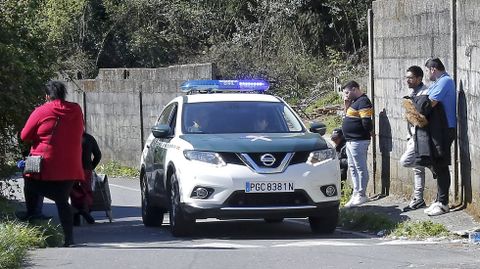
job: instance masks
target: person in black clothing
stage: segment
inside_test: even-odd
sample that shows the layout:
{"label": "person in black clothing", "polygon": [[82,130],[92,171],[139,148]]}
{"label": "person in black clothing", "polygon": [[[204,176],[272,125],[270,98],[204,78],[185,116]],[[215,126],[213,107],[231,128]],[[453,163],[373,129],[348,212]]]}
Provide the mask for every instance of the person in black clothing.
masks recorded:
{"label": "person in black clothing", "polygon": [[348,162],[346,150],[346,141],[341,128],[338,128],[334,129],[331,135],[331,140],[335,143],[335,147],[336,153],[340,163],[341,178],[342,184],[346,181],[347,178]]}
{"label": "person in black clothing", "polygon": [[93,204],[92,177],[93,171],[99,163],[101,159],[101,152],[97,142],[93,136],[85,132],[84,131],[82,139],[82,161],[85,177],[85,181],[74,185],[70,196],[72,205],[77,211],[74,215],[74,225],[80,225],[80,216],[84,217],[88,224],[92,224],[96,221],[94,219],[90,214],[90,208]]}

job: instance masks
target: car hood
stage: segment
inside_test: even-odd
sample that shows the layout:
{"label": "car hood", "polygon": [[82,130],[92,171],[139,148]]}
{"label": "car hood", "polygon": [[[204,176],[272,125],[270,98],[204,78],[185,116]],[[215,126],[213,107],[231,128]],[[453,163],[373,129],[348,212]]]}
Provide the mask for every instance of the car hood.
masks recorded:
{"label": "car hood", "polygon": [[181,135],[180,138],[191,144],[195,150],[221,152],[287,152],[308,151],[324,149],[328,148],[327,142],[319,135],[315,133],[266,134],[261,134],[258,133],[254,134],[191,134]]}

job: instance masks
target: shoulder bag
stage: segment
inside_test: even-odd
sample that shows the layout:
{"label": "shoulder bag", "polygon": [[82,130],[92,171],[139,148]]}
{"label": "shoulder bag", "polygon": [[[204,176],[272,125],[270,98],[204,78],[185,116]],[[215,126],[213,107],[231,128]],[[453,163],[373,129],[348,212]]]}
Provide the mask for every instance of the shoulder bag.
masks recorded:
{"label": "shoulder bag", "polygon": [[[30,155],[26,157],[25,162],[25,167],[23,173],[26,174],[37,174],[41,172],[41,171],[43,156],[41,155],[34,156]],[[49,145],[51,144],[52,138],[59,121],[59,117],[57,117],[54,127],[53,127],[52,131],[48,144]],[[45,152],[45,148],[43,152],[44,154]]]}

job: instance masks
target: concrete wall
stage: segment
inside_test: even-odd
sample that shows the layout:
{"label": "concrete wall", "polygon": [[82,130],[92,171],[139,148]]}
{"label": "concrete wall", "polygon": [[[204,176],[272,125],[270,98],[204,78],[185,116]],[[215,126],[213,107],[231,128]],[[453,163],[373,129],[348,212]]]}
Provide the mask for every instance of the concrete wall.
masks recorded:
{"label": "concrete wall", "polygon": [[[376,163],[375,186],[377,190],[388,188],[391,193],[411,195],[412,191],[413,177],[412,171],[399,165],[398,161],[406,146],[407,130],[400,99],[410,92],[404,79],[406,69],[413,64],[423,67],[427,58],[438,57],[444,62],[447,70],[452,76],[456,74],[459,96],[459,141],[461,161],[456,164],[459,172],[457,177],[452,179],[452,203],[464,201],[465,194],[471,196],[469,203],[479,199],[479,171],[473,168],[475,163],[480,161],[479,141],[472,140],[473,134],[480,132],[480,125],[477,116],[480,109],[480,104],[477,99],[480,92],[479,77],[480,65],[479,58],[480,54],[479,43],[480,3],[475,0],[454,1],[450,0],[424,1],[420,0],[378,0],[373,3],[374,90],[375,116],[377,149],[375,153]],[[427,171],[426,198],[430,200],[436,196],[436,183]],[[452,46],[452,25],[456,21],[456,46]],[[456,19],[452,20],[451,12],[452,2],[456,2]],[[452,177],[456,174],[452,165]],[[454,67],[455,59],[458,64]]]}
{"label": "concrete wall", "polygon": [[[150,133],[150,128],[155,122],[163,107],[173,98],[182,94],[179,89],[180,84],[186,80],[193,79],[212,79],[214,75],[214,69],[212,64],[198,64],[196,65],[184,65],[150,69],[100,69],[97,79],[71,81],[66,83],[69,90],[68,99],[80,104],[84,111],[87,131],[97,139],[103,155],[102,161],[116,161],[124,165],[138,168],[140,155],[143,147],[143,143]],[[142,123],[143,125],[143,140],[142,137]]]}

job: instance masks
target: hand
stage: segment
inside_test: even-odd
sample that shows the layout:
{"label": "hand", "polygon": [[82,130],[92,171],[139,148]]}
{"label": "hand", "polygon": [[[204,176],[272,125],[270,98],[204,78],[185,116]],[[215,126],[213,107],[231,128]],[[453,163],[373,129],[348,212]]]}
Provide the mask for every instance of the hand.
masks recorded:
{"label": "hand", "polygon": [[348,99],[344,99],[344,109],[345,111],[350,107],[351,103],[352,102]]}

